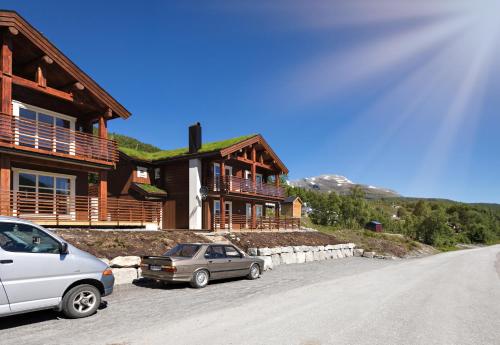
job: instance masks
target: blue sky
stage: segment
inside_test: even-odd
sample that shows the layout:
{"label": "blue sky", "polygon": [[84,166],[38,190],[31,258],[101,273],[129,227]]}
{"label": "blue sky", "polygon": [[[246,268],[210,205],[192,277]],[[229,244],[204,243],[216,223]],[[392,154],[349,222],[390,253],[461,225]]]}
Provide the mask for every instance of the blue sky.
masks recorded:
{"label": "blue sky", "polygon": [[360,0],[303,2],[299,1],[182,1],[87,1],[83,2],[39,1],[2,1],[2,8],[16,10],[42,32],[60,49],[133,113],[128,121],[116,120],[110,124],[111,130],[136,137],[163,148],[186,146],[188,125],[198,121],[202,123],[204,141],[210,141],[252,133],[262,133],[288,167],[291,179],[329,173],[342,174],[356,182],[391,188],[407,196],[441,197],[464,201],[500,202],[500,116],[500,77],[498,24],[494,14],[500,10],[499,0],[453,1]]}

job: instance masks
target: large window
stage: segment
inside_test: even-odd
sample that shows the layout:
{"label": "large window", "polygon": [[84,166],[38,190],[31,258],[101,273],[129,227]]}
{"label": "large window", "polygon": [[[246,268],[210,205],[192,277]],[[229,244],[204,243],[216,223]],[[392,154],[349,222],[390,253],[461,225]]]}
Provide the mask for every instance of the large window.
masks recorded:
{"label": "large window", "polygon": [[70,154],[75,154],[75,137],[74,133],[75,127],[75,119],[68,116],[43,109],[15,101],[13,101],[13,113],[16,118],[16,127],[15,129],[17,145],[30,147],[48,151]]}
{"label": "large window", "polygon": [[3,250],[11,252],[38,253],[48,253],[55,254],[60,252],[59,243],[53,238],[46,233],[30,225],[13,223],[2,222],[0,225],[0,246]]}
{"label": "large window", "polygon": [[75,176],[69,175],[54,174],[43,172],[27,170],[14,169],[14,190],[17,196],[15,204],[15,212],[22,214],[48,214],[69,215],[73,213],[71,200],[74,199]]}

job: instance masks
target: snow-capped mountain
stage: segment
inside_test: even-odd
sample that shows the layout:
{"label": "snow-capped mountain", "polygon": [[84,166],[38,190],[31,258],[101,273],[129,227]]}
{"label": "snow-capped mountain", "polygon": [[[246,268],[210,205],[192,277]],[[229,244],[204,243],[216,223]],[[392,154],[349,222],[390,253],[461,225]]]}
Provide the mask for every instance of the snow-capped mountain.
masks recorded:
{"label": "snow-capped mountain", "polygon": [[325,175],[327,174],[321,176],[301,178],[303,179],[288,181],[291,186],[320,191],[325,192],[329,192],[334,191],[340,194],[347,194],[350,192],[351,188],[357,185],[361,187],[367,198],[395,197],[400,196],[397,192],[386,188],[377,187],[370,185],[358,184],[353,182],[344,176],[338,175]]}

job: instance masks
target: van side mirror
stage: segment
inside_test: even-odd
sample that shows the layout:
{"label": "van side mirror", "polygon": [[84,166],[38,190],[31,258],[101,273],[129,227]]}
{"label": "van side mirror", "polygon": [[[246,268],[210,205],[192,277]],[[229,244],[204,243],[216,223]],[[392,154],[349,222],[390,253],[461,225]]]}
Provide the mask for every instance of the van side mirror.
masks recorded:
{"label": "van side mirror", "polygon": [[63,254],[67,254],[69,253],[68,248],[68,244],[66,242],[62,242],[60,243],[59,244],[59,248],[60,254],[65,255]]}

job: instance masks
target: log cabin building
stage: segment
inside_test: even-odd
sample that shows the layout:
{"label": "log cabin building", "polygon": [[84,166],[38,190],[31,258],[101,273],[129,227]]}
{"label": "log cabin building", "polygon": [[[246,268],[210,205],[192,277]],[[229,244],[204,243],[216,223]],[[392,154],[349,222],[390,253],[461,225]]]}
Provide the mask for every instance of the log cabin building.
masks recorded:
{"label": "log cabin building", "polygon": [[140,181],[152,185],[166,194],[163,203],[163,229],[199,229],[212,230],[245,229],[291,229],[300,227],[300,218],[286,217],[280,216],[280,204],[286,197],[284,188],[280,185],[281,175],[289,173],[287,168],[261,135],[249,135],[216,142],[201,143],[201,127],[199,123],[189,128],[189,147],[155,152],[143,152],[130,148],[120,147],[120,160],[114,181],[123,180],[118,189],[121,196],[127,191],[137,199],[138,195],[130,187],[136,181],[140,168],[148,171],[149,179]]}
{"label": "log cabin building", "polygon": [[119,159],[116,142],[107,138],[107,122],[118,118],[127,119],[131,113],[127,110],[16,12],[0,11],[0,164],[0,214],[27,218],[49,226],[69,225],[74,226],[142,226],[146,223],[159,223],[161,215],[157,203],[139,202],[108,197],[108,175]]}

